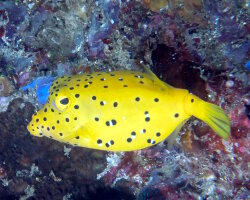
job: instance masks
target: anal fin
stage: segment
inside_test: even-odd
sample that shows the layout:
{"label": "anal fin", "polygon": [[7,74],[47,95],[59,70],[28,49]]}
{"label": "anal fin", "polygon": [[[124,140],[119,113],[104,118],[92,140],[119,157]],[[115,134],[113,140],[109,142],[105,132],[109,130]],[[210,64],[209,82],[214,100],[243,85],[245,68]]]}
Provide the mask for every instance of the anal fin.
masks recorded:
{"label": "anal fin", "polygon": [[180,131],[183,126],[187,121],[188,120],[185,120],[179,124],[176,128],[167,138],[167,147],[168,149],[172,149],[173,146],[176,141],[176,139]]}

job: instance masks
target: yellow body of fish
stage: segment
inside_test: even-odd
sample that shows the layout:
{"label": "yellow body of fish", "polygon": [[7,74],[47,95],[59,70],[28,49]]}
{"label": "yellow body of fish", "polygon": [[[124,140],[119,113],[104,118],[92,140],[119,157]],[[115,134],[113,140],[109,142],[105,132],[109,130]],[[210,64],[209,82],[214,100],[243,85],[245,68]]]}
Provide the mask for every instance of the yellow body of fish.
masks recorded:
{"label": "yellow body of fish", "polygon": [[28,127],[29,132],[33,135],[50,137],[61,142],[65,142],[73,145],[96,149],[111,151],[129,151],[141,149],[157,144],[167,138],[171,133],[179,131],[181,127],[192,115],[204,121],[218,134],[223,138],[227,138],[230,133],[230,121],[221,108],[215,105],[208,103],[189,93],[187,90],[175,88],[161,81],[150,70],[146,73],[130,71],[114,71],[61,77],[55,80],[51,86],[49,99],[42,109],[35,113]]}

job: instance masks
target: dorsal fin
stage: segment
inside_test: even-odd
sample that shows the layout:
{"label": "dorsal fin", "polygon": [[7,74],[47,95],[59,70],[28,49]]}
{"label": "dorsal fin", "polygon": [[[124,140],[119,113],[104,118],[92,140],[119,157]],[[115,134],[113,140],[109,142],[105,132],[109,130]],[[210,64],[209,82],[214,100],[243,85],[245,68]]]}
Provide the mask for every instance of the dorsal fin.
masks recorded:
{"label": "dorsal fin", "polygon": [[151,80],[157,84],[161,85],[165,87],[168,86],[166,87],[172,88],[172,86],[164,82],[153,73],[150,69],[150,68],[144,65],[141,65],[142,68],[144,73],[148,75]]}
{"label": "dorsal fin", "polygon": [[154,80],[159,80],[159,78],[149,69],[151,68],[149,68],[144,65],[142,65],[143,71],[144,73],[149,75],[149,77],[150,77]]}

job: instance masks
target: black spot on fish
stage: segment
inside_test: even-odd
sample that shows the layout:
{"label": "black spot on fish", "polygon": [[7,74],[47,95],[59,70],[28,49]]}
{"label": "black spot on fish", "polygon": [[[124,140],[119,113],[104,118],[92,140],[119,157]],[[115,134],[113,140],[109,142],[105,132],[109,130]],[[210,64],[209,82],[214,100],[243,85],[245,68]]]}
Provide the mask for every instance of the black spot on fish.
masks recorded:
{"label": "black spot on fish", "polygon": [[146,133],[146,129],[142,129],[141,132],[142,133]]}
{"label": "black spot on fish", "polygon": [[139,99],[141,98],[137,97],[135,99],[137,102],[141,100]]}
{"label": "black spot on fish", "polygon": [[104,104],[103,100],[102,102],[101,100],[100,105],[103,106]]}
{"label": "black spot on fish", "polygon": [[91,80],[89,83],[88,81],[88,84],[92,84]]}
{"label": "black spot on fish", "polygon": [[62,136],[63,136],[63,133],[60,132],[59,135]]}
{"label": "black spot on fish", "polygon": [[99,121],[99,118],[97,117],[93,118],[96,120],[94,121]]}
{"label": "black spot on fish", "polygon": [[88,86],[89,85],[84,85],[84,88],[87,88]]}
{"label": "black spot on fish", "polygon": [[151,143],[151,139],[147,139],[147,143]]}
{"label": "black spot on fish", "polygon": [[75,139],[79,139],[81,137],[77,136],[76,135]]}
{"label": "black spot on fish", "polygon": [[155,102],[159,102],[159,99],[157,98],[154,99]]}
{"label": "black spot on fish", "polygon": [[131,134],[133,136],[137,135],[136,134],[136,132],[132,131]]}
{"label": "black spot on fish", "polygon": [[112,119],[111,121],[112,125],[116,125],[117,124],[116,120]]}
{"label": "black spot on fish", "polygon": [[161,134],[159,133],[161,132],[157,132],[156,135],[158,137],[160,137]]}
{"label": "black spot on fish", "polygon": [[66,118],[65,121],[68,122],[69,122],[69,118]]}
{"label": "black spot on fish", "polygon": [[128,85],[123,85],[123,87],[128,87]]}
{"label": "black spot on fish", "polygon": [[55,126],[52,126],[52,129],[55,130]]}
{"label": "black spot on fish", "polygon": [[75,104],[74,109],[79,109],[79,107],[80,106],[76,105]]}
{"label": "black spot on fish", "polygon": [[111,145],[114,145],[114,141],[112,139],[110,142]]}
{"label": "black spot on fish", "polygon": [[75,117],[74,119],[76,122],[77,118],[77,117]]}
{"label": "black spot on fish", "polygon": [[79,94],[75,94],[75,97],[78,98],[79,98],[80,95]]}
{"label": "black spot on fish", "polygon": [[118,78],[119,81],[123,81],[123,78]]}
{"label": "black spot on fish", "polygon": [[115,76],[115,74],[110,74],[110,76]]}
{"label": "black spot on fish", "polygon": [[175,118],[179,117],[179,114],[177,112],[174,116]]}
{"label": "black spot on fish", "polygon": [[102,81],[103,81],[107,80],[104,78],[99,79]]}
{"label": "black spot on fish", "polygon": [[39,122],[39,119],[36,119],[36,122]]}
{"label": "black spot on fish", "polygon": [[191,103],[195,102],[194,101],[194,99],[191,99]]}
{"label": "black spot on fish", "polygon": [[132,138],[127,138],[127,142],[129,142],[129,144],[132,140]]}
{"label": "black spot on fish", "polygon": [[100,139],[98,139],[97,142],[97,144],[102,144],[102,140]]}
{"label": "black spot on fish", "polygon": [[47,108],[46,109],[45,107],[44,112],[47,112]]}
{"label": "black spot on fish", "polygon": [[55,109],[51,108],[51,112],[54,112],[54,110]]}
{"label": "black spot on fish", "polygon": [[107,120],[105,124],[108,126],[110,126],[110,122],[108,121]]}
{"label": "black spot on fish", "polygon": [[40,136],[44,135],[42,134],[44,133],[39,133]]}
{"label": "black spot on fish", "polygon": [[109,87],[106,85],[102,87],[107,88]]}
{"label": "black spot on fish", "polygon": [[75,85],[78,87],[81,85],[77,84]]}
{"label": "black spot on fish", "polygon": [[104,145],[107,147],[111,146],[107,143]]}
{"label": "black spot on fish", "polygon": [[145,119],[146,122],[149,122],[150,120],[149,116],[148,118],[147,116]]}
{"label": "black spot on fish", "polygon": [[59,120],[57,120],[57,124],[59,124]]}
{"label": "black spot on fish", "polygon": [[47,130],[50,131],[50,129],[51,128],[47,127]]}
{"label": "black spot on fish", "polygon": [[144,82],[142,81],[139,82],[140,84],[144,84]]}
{"label": "black spot on fish", "polygon": [[150,121],[149,113],[150,112],[146,111],[144,113],[146,117],[145,116],[145,120],[146,122]]}
{"label": "black spot on fish", "polygon": [[116,102],[114,102],[113,106],[116,107],[118,106],[118,103]]}
{"label": "black spot on fish", "polygon": [[75,87],[70,87],[70,90],[73,90],[74,88]]}
{"label": "black spot on fish", "polygon": [[144,77],[140,75],[136,75],[133,77],[140,78],[144,78]]}
{"label": "black spot on fish", "polygon": [[42,119],[45,121],[47,121],[47,118],[45,117]]}

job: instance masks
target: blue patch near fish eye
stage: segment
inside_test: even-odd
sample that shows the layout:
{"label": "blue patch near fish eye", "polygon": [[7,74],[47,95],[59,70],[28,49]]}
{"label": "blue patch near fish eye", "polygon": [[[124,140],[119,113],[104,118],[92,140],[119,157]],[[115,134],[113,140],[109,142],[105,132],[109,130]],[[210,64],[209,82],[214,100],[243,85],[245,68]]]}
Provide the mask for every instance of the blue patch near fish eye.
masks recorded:
{"label": "blue patch near fish eye", "polygon": [[22,88],[23,91],[25,91],[29,89],[34,89],[36,90],[36,94],[38,102],[42,104],[45,104],[49,96],[49,89],[53,82],[56,78],[57,77],[39,77],[34,80],[29,84],[23,87]]}
{"label": "blue patch near fish eye", "polygon": [[41,104],[45,104],[49,96],[49,89],[52,83],[51,81],[51,83],[44,85],[41,86],[37,88],[36,95],[37,95],[37,99]]}
{"label": "blue patch near fish eye", "polygon": [[250,61],[248,61],[245,65],[246,68],[249,72],[250,70]]}
{"label": "blue patch near fish eye", "polygon": [[23,91],[25,91],[29,89],[35,89],[43,85],[45,85],[50,84],[51,86],[52,82],[57,78],[55,77],[39,77],[35,79],[32,82],[27,85],[22,87]]}

